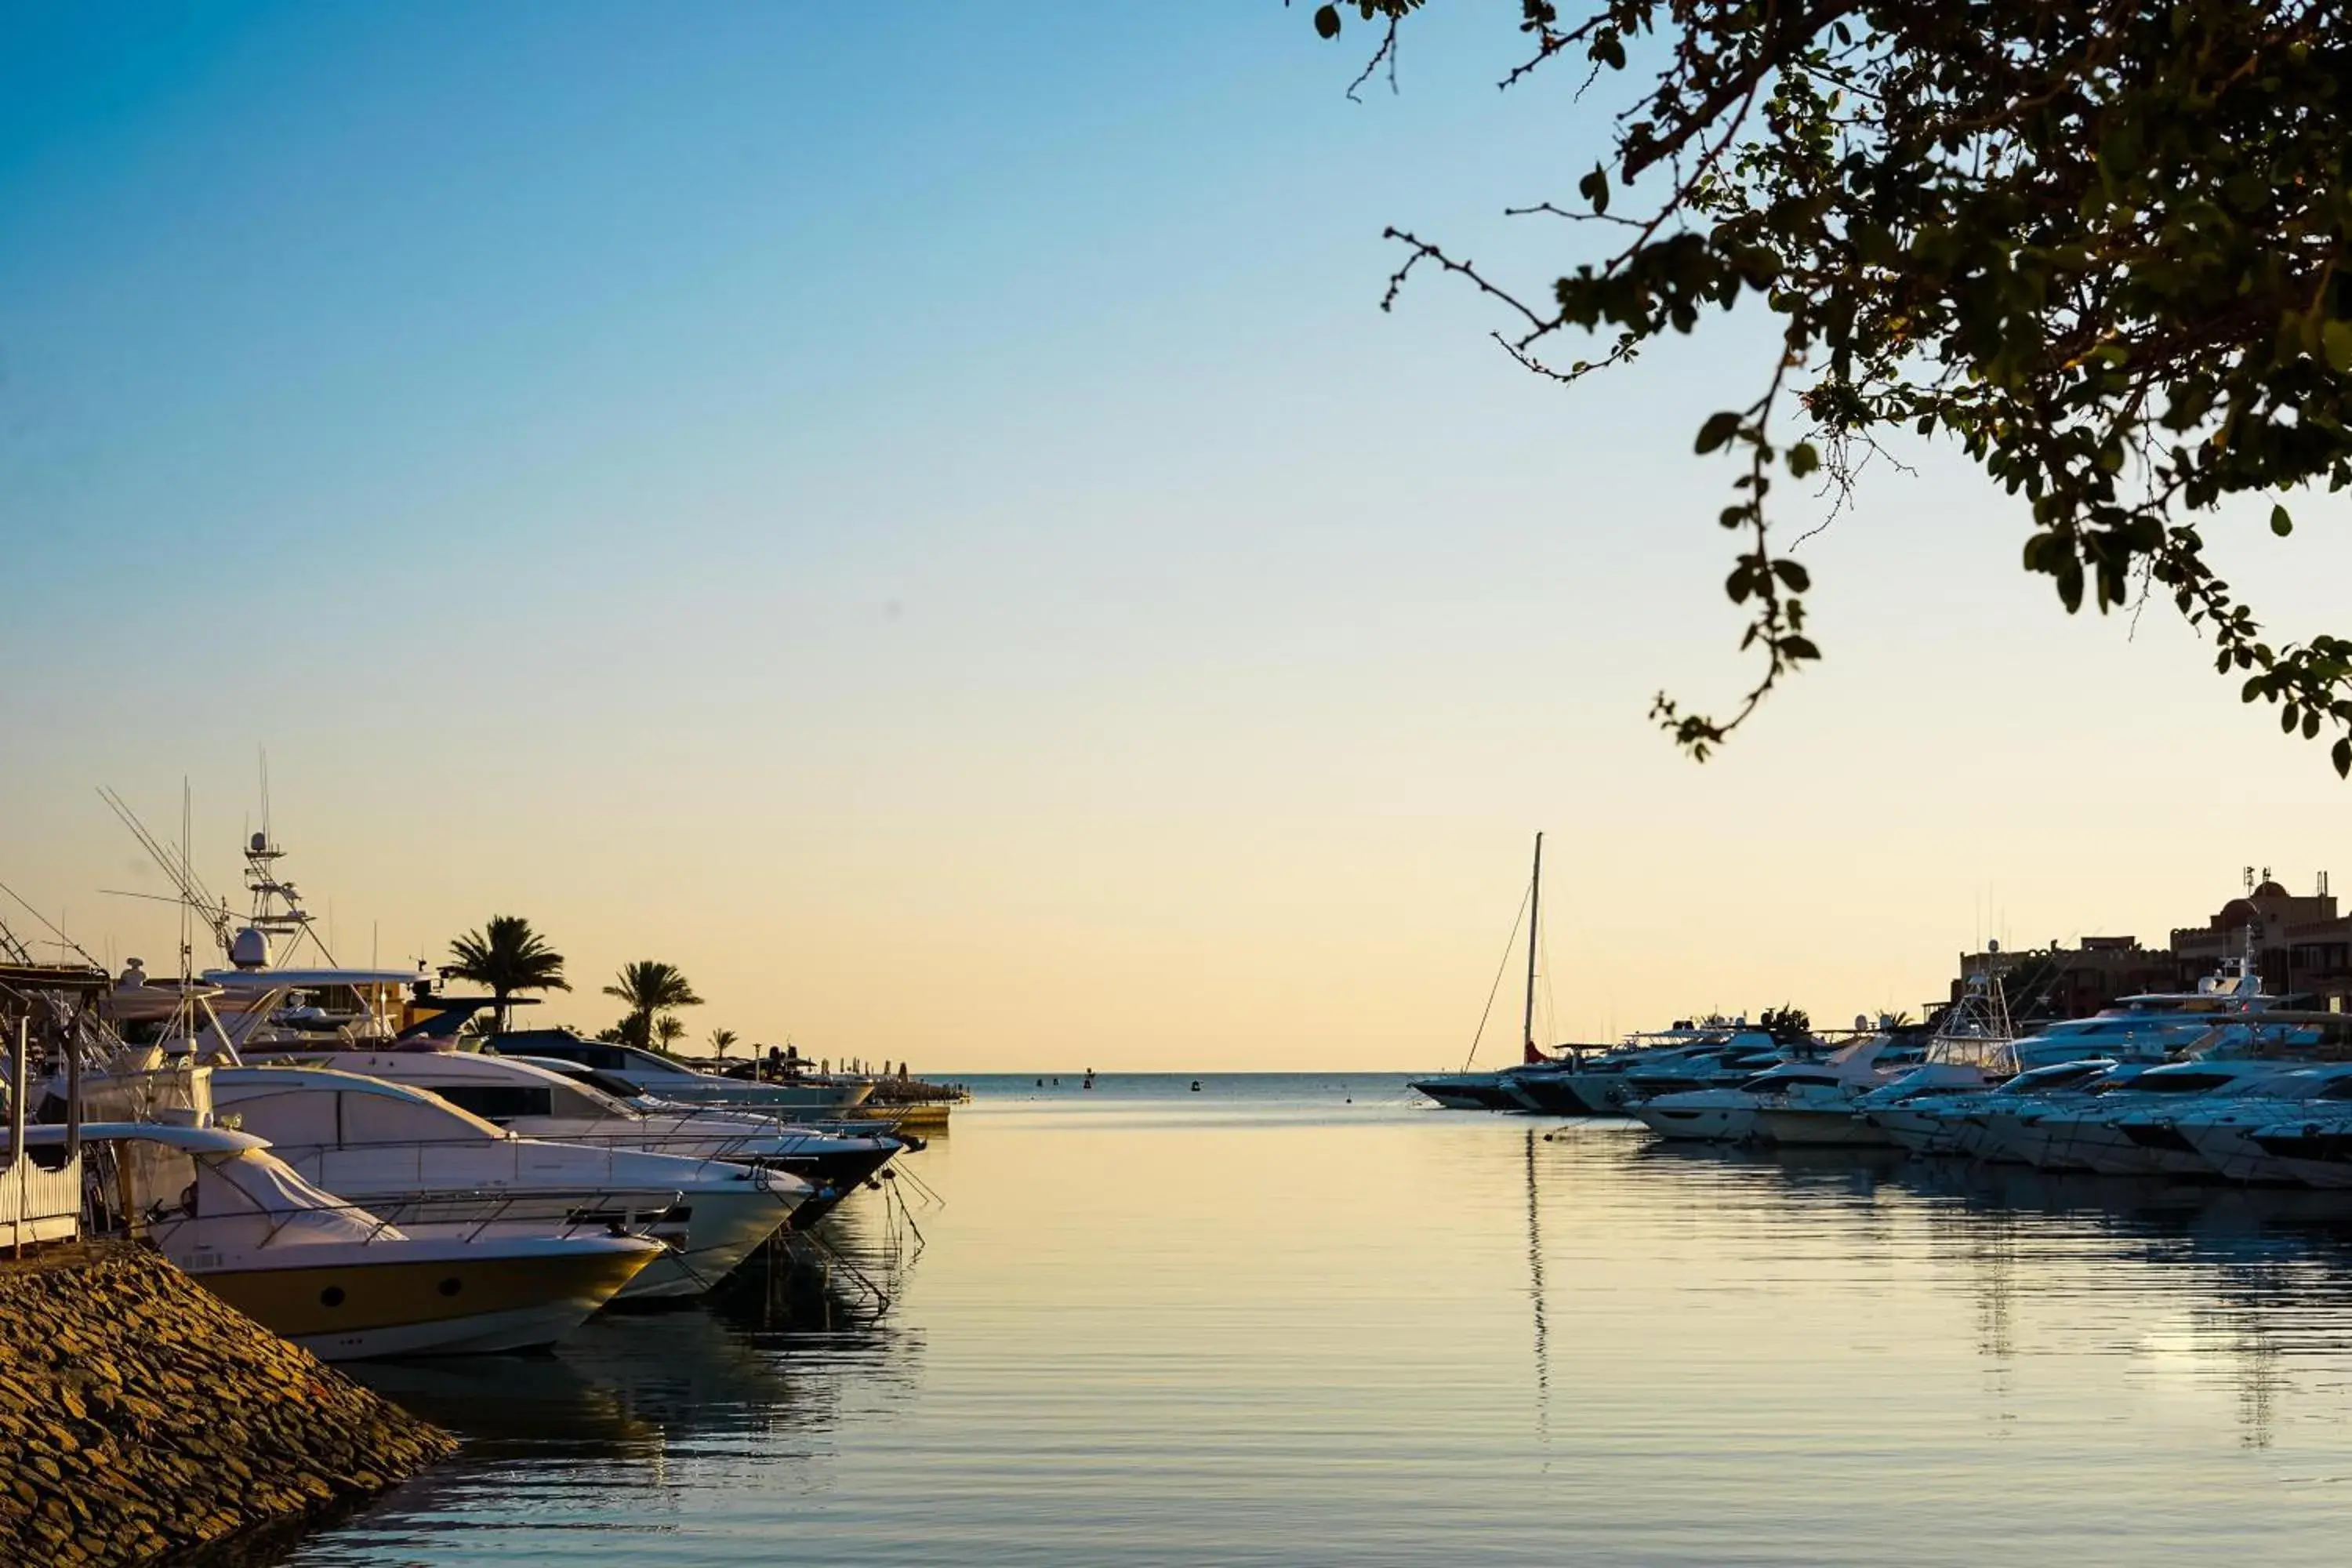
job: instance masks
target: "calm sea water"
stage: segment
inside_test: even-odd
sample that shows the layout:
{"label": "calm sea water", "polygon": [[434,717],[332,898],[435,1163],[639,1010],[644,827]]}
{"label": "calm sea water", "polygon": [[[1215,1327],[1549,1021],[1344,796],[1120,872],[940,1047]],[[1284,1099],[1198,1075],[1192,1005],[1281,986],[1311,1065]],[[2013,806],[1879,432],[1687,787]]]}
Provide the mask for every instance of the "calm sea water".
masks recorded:
{"label": "calm sea water", "polygon": [[467,1438],[464,1456],[283,1554],[291,1564],[1164,1563],[2210,1562],[2341,1563],[2352,1521],[2352,1203],[2029,1175],[1919,1162],[1669,1152],[1629,1123],[1540,1121],[1419,1108],[1397,1078],[1110,1078],[1089,1093],[1068,1073],[1058,1088],[987,1079],[950,1134],[908,1162],[905,1215],[866,1196],[835,1221],[834,1276],[756,1274],[714,1307],[597,1321],[554,1355],[373,1369],[371,1381]]}

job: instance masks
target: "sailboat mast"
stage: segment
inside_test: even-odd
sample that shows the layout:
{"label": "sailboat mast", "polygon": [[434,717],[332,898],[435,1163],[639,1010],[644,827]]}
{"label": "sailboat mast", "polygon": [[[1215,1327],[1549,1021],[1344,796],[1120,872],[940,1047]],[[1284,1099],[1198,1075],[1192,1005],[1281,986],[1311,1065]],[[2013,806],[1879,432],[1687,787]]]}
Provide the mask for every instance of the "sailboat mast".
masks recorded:
{"label": "sailboat mast", "polygon": [[1534,859],[1529,902],[1528,942],[1525,1006],[1523,1020],[1523,1037],[1526,1058],[1532,1060],[1535,1048],[1532,1028],[1536,990],[1538,943],[1540,912],[1542,834],[1538,832],[1535,838]]}

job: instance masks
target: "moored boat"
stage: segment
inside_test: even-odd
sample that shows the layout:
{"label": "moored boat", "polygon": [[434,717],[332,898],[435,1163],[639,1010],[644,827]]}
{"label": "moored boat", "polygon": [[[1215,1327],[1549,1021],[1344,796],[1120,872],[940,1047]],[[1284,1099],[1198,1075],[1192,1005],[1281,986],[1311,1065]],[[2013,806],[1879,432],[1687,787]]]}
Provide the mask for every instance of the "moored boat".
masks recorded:
{"label": "moored boat", "polygon": [[[100,1122],[80,1128],[85,1149],[106,1152],[92,1191],[110,1216],[225,1300],[275,1331],[330,1361],[516,1351],[552,1344],[604,1304],[664,1251],[658,1243],[637,1237],[602,1234],[562,1237],[483,1229],[464,1236],[411,1237],[377,1215],[320,1190],[268,1152],[264,1139],[227,1129]],[[28,1129],[27,1143],[66,1141],[66,1128]]]}

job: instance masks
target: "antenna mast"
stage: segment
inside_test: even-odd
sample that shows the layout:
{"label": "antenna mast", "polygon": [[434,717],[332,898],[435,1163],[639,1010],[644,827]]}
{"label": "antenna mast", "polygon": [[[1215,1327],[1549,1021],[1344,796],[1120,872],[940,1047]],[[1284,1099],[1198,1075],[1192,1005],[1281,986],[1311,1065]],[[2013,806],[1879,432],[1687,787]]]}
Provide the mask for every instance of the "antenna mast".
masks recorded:
{"label": "antenna mast", "polygon": [[1535,838],[1534,861],[1529,899],[1529,927],[1525,1010],[1523,1019],[1524,1059],[1532,1059],[1535,1047],[1532,1026],[1535,1000],[1541,875],[1542,834],[1538,832]]}

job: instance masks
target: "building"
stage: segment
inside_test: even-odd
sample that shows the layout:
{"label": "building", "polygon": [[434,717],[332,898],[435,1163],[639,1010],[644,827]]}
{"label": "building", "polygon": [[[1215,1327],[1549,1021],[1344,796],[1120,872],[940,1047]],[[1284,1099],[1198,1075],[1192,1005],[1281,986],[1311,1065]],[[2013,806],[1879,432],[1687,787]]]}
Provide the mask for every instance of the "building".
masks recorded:
{"label": "building", "polygon": [[2265,868],[2258,875],[2249,867],[2244,894],[2223,904],[2202,926],[2172,929],[2168,948],[2143,948],[2134,936],[2088,936],[2074,949],[2054,942],[2045,948],[1961,954],[1959,974],[1949,990],[1954,1002],[1990,966],[1997,965],[2013,1013],[2020,1017],[2083,1016],[2139,992],[2190,990],[2230,960],[2250,957],[2272,994],[2302,997],[2305,1005],[2352,1012],[2352,917],[2342,914],[2322,871],[2312,894],[2293,894]]}
{"label": "building", "polygon": [[2135,936],[2088,936],[2072,950],[2054,941],[2044,948],[1961,954],[1959,977],[1951,984],[1950,999],[1957,1003],[1974,981],[1997,967],[2012,1015],[2020,1018],[2073,1017],[2094,1014],[2124,995],[2176,988],[2177,963],[2171,951],[2145,949]]}

